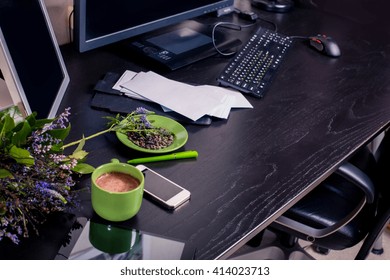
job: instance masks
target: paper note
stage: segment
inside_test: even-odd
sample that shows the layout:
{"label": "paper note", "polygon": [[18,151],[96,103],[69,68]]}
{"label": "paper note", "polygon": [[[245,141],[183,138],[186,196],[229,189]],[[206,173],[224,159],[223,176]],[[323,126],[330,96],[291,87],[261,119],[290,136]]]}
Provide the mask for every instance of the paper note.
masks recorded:
{"label": "paper note", "polygon": [[137,74],[130,72],[117,82],[117,86],[136,96],[139,96],[149,101],[155,102],[190,119],[195,121],[206,115],[227,119],[229,115],[231,108],[253,108],[252,106],[241,93],[233,90],[220,87],[207,85],[195,86],[171,80],[153,72],[141,72]]}
{"label": "paper note", "polygon": [[112,88],[121,92],[128,97],[140,100],[149,101],[149,100],[130,90],[123,87],[122,84],[123,84],[129,81],[134,78],[137,74],[137,72],[126,70],[114,85]]}

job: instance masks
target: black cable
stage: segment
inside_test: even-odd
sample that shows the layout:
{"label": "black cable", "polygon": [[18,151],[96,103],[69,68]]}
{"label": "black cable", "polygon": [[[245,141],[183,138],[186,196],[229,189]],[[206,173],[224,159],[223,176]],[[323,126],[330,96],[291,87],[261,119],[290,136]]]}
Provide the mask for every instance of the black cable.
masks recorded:
{"label": "black cable", "polygon": [[212,31],[212,42],[215,49],[218,53],[224,56],[229,56],[233,55],[237,52],[235,51],[227,53],[223,52],[217,47],[215,37],[215,32],[218,26],[219,27],[234,29],[240,31],[244,28],[247,28],[252,26],[256,24],[258,19],[259,20],[266,22],[274,26],[274,32],[277,32],[277,24],[271,21],[261,18],[255,13],[250,11],[251,12],[244,12],[236,8],[233,11],[237,13],[239,17],[245,20],[251,21],[251,23],[249,24],[243,25],[230,22],[219,22],[214,25]]}
{"label": "black cable", "polygon": [[289,36],[290,39],[308,39],[311,37],[305,36]]}
{"label": "black cable", "polygon": [[255,13],[251,11],[245,12],[247,11],[242,11],[238,9],[235,9],[235,11],[241,19],[252,21],[260,20],[268,23],[272,25],[273,27],[273,31],[276,32],[278,31],[277,24],[274,22],[260,17]]}
{"label": "black cable", "polygon": [[217,27],[221,27],[225,28],[234,29],[240,31],[244,28],[246,28],[254,25],[255,23],[255,22],[250,24],[244,25],[228,22],[218,22],[213,26],[212,33],[212,42],[215,49],[218,53],[224,56],[230,56],[236,53],[236,51],[231,52],[227,53],[222,52],[217,46],[215,41],[215,31]]}
{"label": "black cable", "polygon": [[277,31],[278,33],[278,28],[276,23],[269,20],[263,19],[264,18],[259,18],[259,19],[272,25],[273,25],[274,29],[273,31],[276,33]]}

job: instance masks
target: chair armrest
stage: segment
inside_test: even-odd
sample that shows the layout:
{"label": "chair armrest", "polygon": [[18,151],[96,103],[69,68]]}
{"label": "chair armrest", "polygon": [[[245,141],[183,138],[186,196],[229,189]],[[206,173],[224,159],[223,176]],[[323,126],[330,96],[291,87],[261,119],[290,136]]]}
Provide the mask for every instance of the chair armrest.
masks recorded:
{"label": "chair armrest", "polygon": [[342,164],[335,172],[337,174],[341,176],[345,179],[349,181],[361,189],[365,194],[367,203],[369,203],[370,204],[374,202],[375,198],[375,189],[374,185],[372,181],[368,176],[368,175],[352,164],[347,162],[347,163]]}
{"label": "chair armrest", "polygon": [[324,237],[333,233],[343,226],[350,222],[360,211],[366,203],[373,203],[375,198],[375,192],[374,185],[371,179],[362,171],[358,168],[352,164],[347,162],[341,165],[335,172],[336,173],[344,178],[363,191],[365,195],[364,199],[359,203],[351,213],[331,226],[322,229],[314,228],[305,224],[287,217],[283,215],[276,219],[275,223],[299,232],[313,238],[320,238]]}

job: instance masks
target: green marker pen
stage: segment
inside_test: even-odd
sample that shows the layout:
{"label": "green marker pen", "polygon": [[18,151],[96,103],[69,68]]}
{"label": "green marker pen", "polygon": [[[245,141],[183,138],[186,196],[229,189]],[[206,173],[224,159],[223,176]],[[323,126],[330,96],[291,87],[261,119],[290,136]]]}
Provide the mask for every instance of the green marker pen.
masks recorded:
{"label": "green marker pen", "polygon": [[193,158],[197,158],[199,152],[195,151],[185,151],[183,152],[179,152],[171,154],[165,155],[156,156],[141,158],[129,160],[128,159],[127,163],[132,164],[138,164],[151,162],[164,161],[180,159]]}

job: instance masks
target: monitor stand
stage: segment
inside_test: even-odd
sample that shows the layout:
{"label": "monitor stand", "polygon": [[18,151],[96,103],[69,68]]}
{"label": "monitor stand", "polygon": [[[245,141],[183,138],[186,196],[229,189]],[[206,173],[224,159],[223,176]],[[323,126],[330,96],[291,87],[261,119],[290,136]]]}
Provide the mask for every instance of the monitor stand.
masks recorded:
{"label": "monitor stand", "polygon": [[[147,57],[157,63],[171,70],[175,70],[211,56],[217,54],[212,41],[211,34],[212,26],[202,24],[195,21],[186,21],[180,24],[140,36],[131,41],[126,43],[131,49],[137,53]],[[227,39],[225,35],[221,32],[215,32],[215,41],[220,51],[225,51],[241,45],[241,41],[237,39]]]}
{"label": "monitor stand", "polygon": [[271,12],[282,13],[284,13],[289,11],[293,8],[294,4],[295,3],[291,0],[251,0],[252,6]]}

